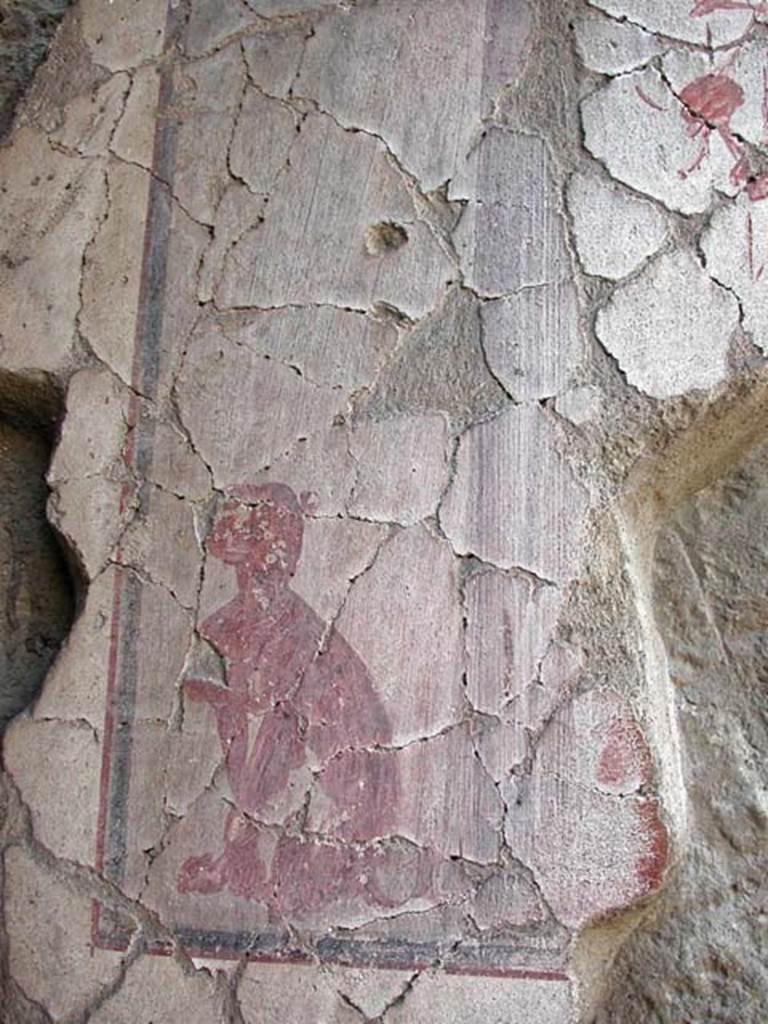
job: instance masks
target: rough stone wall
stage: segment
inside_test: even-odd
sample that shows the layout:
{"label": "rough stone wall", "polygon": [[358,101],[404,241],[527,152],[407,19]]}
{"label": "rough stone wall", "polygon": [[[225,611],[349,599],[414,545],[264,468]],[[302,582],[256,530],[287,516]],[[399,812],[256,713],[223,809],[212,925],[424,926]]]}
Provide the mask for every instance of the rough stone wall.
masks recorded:
{"label": "rough stone wall", "polygon": [[690,818],[688,848],[659,906],[655,922],[630,940],[618,963],[614,997],[598,1020],[623,1022],[759,1021],[768,1015],[768,977],[763,953],[766,931],[765,853],[768,812],[764,758],[766,746],[765,684],[768,667],[766,643],[765,547],[768,453],[763,444],[740,465],[684,505],[664,527],[658,538],[653,572],[656,614],[667,650],[681,732],[684,771]]}
{"label": "rough stone wall", "polygon": [[[701,490],[717,484],[765,434],[763,254],[765,103],[762,3],[367,0],[363,2],[83,0],[65,21],[0,159],[3,184],[0,326],[2,366],[22,379],[42,371],[67,391],[61,435],[49,473],[51,518],[87,585],[83,609],[37,703],[5,736],[2,823],[6,985],[14,1021],[159,1021],[495,1021],[660,1020],[633,972],[652,960],[689,906],[688,891],[746,874],[714,841],[694,857],[696,835],[715,830],[697,786],[702,726],[677,705],[678,664],[707,642],[691,635],[674,541]],[[700,924],[679,975],[694,993],[698,942],[719,944]],[[742,585],[731,578],[706,604],[709,623]],[[688,550],[718,545],[688,525]],[[695,1013],[673,995],[665,1013]],[[732,780],[757,802],[757,781]],[[733,714],[749,727],[735,687]]]}

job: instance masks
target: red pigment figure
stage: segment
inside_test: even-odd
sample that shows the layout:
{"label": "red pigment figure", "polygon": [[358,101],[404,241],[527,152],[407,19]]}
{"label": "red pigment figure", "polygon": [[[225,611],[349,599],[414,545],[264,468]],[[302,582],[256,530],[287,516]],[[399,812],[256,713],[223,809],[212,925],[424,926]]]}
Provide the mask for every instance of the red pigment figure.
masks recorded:
{"label": "red pigment figure", "polygon": [[743,149],[733,136],[730,127],[730,122],[735,112],[744,102],[744,92],[736,82],[725,74],[724,68],[718,71],[703,75],[686,85],[681,92],[679,98],[684,107],[681,115],[687,126],[687,133],[692,138],[702,135],[702,141],[698,154],[689,167],[678,172],[683,179],[698,168],[705,157],[709,155],[709,143],[712,130],[716,130],[736,161],[730,175],[733,184],[741,184],[746,180],[747,166]]}
{"label": "red pigment figure", "polygon": [[[406,853],[385,842],[371,845],[372,840],[393,835],[400,784],[394,761],[372,749],[392,742],[391,728],[365,665],[334,627],[328,627],[290,586],[302,550],[304,506],[290,488],[280,483],[235,488],[216,517],[206,545],[208,554],[235,568],[238,594],[201,624],[200,632],[221,655],[226,669],[227,687],[200,678],[184,680],[186,698],[206,703],[213,710],[235,804],[225,827],[223,851],[190,857],[179,870],[178,889],[182,892],[212,893],[227,888],[237,897],[264,902],[276,913],[306,912],[343,897],[355,897],[372,906],[392,907],[431,890],[432,856],[421,851]],[[322,839],[281,832],[269,871],[260,852],[266,831],[259,819],[287,788],[291,771],[305,765],[309,752],[332,769],[320,773],[316,784],[339,812],[335,835]],[[333,770],[335,753],[356,749],[357,755],[338,763],[354,764],[354,773]]]}

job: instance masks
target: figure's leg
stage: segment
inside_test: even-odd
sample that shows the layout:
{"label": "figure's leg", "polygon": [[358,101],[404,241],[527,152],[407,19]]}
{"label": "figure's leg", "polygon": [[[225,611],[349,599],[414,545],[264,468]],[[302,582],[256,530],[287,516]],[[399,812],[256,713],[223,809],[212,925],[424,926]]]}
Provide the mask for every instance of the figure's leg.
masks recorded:
{"label": "figure's leg", "polygon": [[263,718],[250,753],[243,762],[232,782],[233,790],[239,807],[258,820],[262,811],[283,791],[287,788],[290,772],[304,763],[305,757],[304,744],[300,734],[298,718],[288,710],[276,709]]}
{"label": "figure's leg", "polygon": [[188,858],[180,868],[177,885],[180,892],[216,893],[226,886],[234,894],[244,899],[266,899],[267,872],[259,851],[260,828],[239,812],[231,811],[225,827],[224,850],[217,857],[209,852]]}
{"label": "figure's leg", "polygon": [[273,861],[271,881],[272,907],[280,916],[300,919],[303,915],[333,903],[342,897],[360,897],[364,891],[366,866],[362,850],[326,842],[317,839],[283,836],[278,845]]}
{"label": "figure's leg", "polygon": [[217,729],[231,785],[235,788],[236,782],[241,776],[247,755],[248,741],[248,719],[243,698],[228,688],[207,680],[195,679],[186,679],[183,684],[185,695],[192,701],[204,703],[211,707],[215,713]]}

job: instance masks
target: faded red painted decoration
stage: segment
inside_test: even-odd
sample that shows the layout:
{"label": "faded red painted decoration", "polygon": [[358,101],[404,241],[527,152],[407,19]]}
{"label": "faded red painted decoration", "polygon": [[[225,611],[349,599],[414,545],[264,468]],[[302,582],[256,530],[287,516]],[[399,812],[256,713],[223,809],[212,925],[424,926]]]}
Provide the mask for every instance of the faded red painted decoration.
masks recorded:
{"label": "faded red painted decoration", "polygon": [[[303,538],[303,505],[289,487],[278,483],[236,488],[217,515],[206,544],[208,554],[235,568],[238,594],[201,624],[200,632],[222,656],[228,686],[192,677],[183,681],[186,698],[206,703],[214,714],[235,806],[228,818],[221,852],[208,851],[188,859],[179,871],[179,891],[209,893],[226,888],[236,896],[262,902],[277,912],[306,911],[326,904],[341,896],[358,897],[370,905],[393,906],[430,889],[431,859],[426,853],[412,869],[413,889],[394,900],[381,880],[389,876],[387,857],[401,865],[402,853],[383,845],[365,846],[369,840],[394,834],[401,780],[391,758],[376,755],[376,748],[392,741],[390,724],[364,663],[334,627],[328,627],[290,586],[300,558]],[[305,764],[311,753],[314,764],[329,765],[316,783],[342,812],[343,824],[337,836],[308,838],[286,827],[268,866],[262,850],[265,810],[286,789],[291,772]],[[335,754],[356,750],[353,772],[333,771]],[[354,847],[338,840],[354,840]]]}
{"label": "faded red painted decoration", "polygon": [[747,168],[743,149],[733,136],[730,125],[734,112],[744,103],[744,93],[741,87],[721,70],[698,77],[683,88],[679,97],[684,106],[682,117],[686,123],[688,135],[692,138],[701,137],[701,146],[693,162],[685,169],[679,172],[681,177],[686,177],[700,166],[704,158],[708,156],[711,132],[715,129],[736,160],[730,176],[735,185],[746,180]]}
{"label": "faded red painted decoration", "polygon": [[751,0],[697,0],[690,13],[695,17],[702,17],[718,12],[741,11],[749,11],[753,13],[762,14],[768,13],[768,3]]}

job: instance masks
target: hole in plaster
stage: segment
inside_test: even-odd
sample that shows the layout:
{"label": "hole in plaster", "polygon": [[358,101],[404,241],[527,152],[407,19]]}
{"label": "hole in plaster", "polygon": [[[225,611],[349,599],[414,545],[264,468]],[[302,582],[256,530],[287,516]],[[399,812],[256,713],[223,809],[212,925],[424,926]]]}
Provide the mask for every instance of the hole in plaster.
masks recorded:
{"label": "hole in plaster", "polygon": [[75,573],[68,568],[62,549],[46,517],[46,504],[49,492],[45,480],[60,411],[60,397],[55,387],[44,377],[24,377],[0,371],[0,734],[10,719],[27,706],[36,695],[71,625],[75,604]]}
{"label": "hole in plaster", "polygon": [[407,243],[408,235],[404,227],[394,222],[380,222],[369,227],[366,232],[365,243],[366,252],[374,256],[380,256],[399,249]]}

